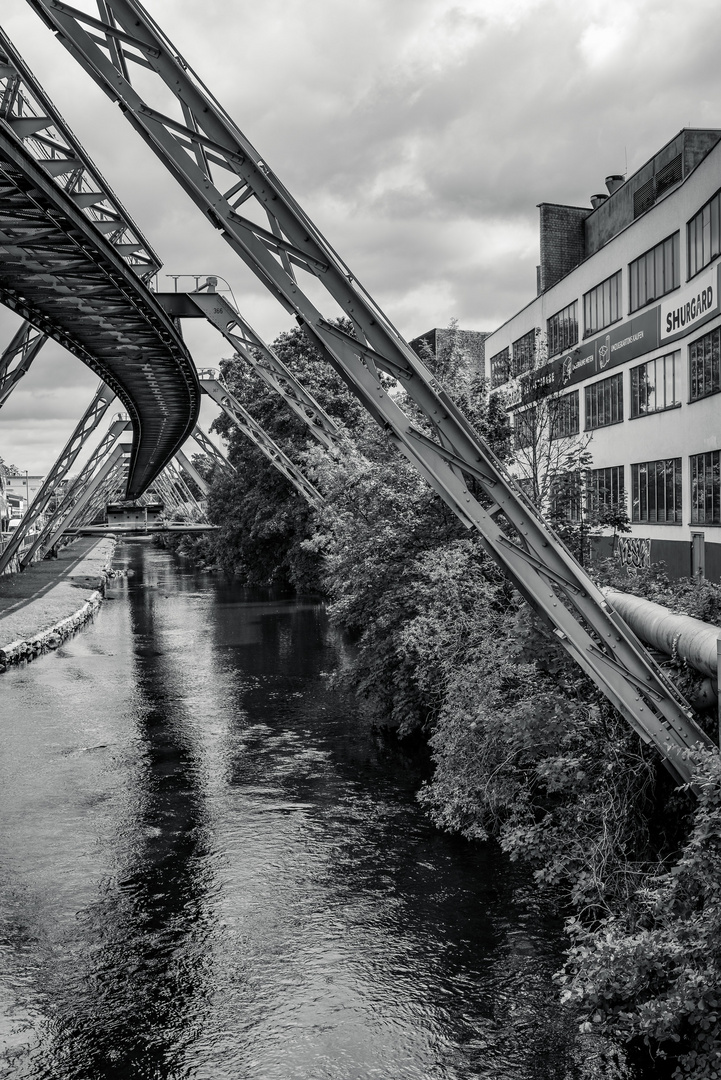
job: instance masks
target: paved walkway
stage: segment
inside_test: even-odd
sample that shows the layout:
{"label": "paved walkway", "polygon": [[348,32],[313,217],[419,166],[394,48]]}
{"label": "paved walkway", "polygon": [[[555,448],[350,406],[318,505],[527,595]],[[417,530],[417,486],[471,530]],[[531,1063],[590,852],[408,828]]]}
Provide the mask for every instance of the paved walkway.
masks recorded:
{"label": "paved walkway", "polygon": [[0,576],[0,647],[22,638],[28,638],[70,616],[81,608],[86,597],[99,587],[103,579],[103,567],[109,563],[115,547],[115,538],[82,537],[60,551],[58,558],[34,564],[21,573]]}

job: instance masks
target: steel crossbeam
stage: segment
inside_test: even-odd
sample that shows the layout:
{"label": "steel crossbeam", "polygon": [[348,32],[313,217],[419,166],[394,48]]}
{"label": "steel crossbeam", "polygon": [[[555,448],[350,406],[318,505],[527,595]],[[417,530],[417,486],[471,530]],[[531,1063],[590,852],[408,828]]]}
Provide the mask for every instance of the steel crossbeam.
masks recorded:
{"label": "steel crossbeam", "polygon": [[92,400],[31,503],[4,551],[0,555],[0,574],[4,573],[19,550],[24,540],[46,508],[50,499],[69,472],[88,439],[96,429],[115,397],[113,391],[105,384],[101,382]]}
{"label": "steel crossbeam", "polygon": [[114,421],[79,473],[68,486],[54,513],[45,524],[29,548],[19,557],[19,566],[23,569],[45,553],[48,549],[48,539],[70,512],[92,477],[97,467],[106,457],[120,436],[130,429],[130,421],[126,418],[120,418]]}
{"label": "steel crossbeam", "polygon": [[166,311],[174,318],[205,317],[226,339],[240,358],[244,360],[259,377],[283,398],[289,407],[308,427],[315,438],[331,452],[337,452],[341,446],[342,436],[339,428],[313,396],[276,353],[256,332],[242,315],[221,295],[215,291],[214,279],[210,278],[198,291],[185,293],[179,292],[157,293],[156,297]]}
{"label": "steel crossbeam", "polygon": [[47,339],[46,335],[36,329],[25,320],[16,332],[0,358],[0,408],[7,399],[18,382],[27,372],[37,354]]}
{"label": "steel crossbeam", "polygon": [[[119,104],[128,119],[238,255],[300,324],[388,435],[466,526],[477,528],[489,553],[498,561],[530,604],[544,615],[569,652],[644,741],[655,744],[678,779],[688,782],[694,770],[687,752],[697,746],[714,747],[695,722],[689,706],[516,485],[449,396],[365,290],[274,173],[137,0],[99,0],[99,19],[57,0],[27,0],[93,78]],[[382,384],[378,370],[396,377],[428,422],[434,439],[424,438]],[[333,304],[333,312],[326,316],[311,298],[322,285]],[[142,68],[148,101],[130,81],[133,63]],[[340,313],[351,320],[356,337],[344,334],[333,321]],[[175,118],[158,108],[168,100],[175,98]],[[482,493],[476,498],[464,477],[473,475]]]}
{"label": "steel crossbeam", "polygon": [[282,473],[310,505],[317,507],[322,504],[323,498],[301,471],[265,431],[224,384],[212,373],[202,370],[199,374],[201,387],[221,408],[250,441],[256,445],[276,469]]}

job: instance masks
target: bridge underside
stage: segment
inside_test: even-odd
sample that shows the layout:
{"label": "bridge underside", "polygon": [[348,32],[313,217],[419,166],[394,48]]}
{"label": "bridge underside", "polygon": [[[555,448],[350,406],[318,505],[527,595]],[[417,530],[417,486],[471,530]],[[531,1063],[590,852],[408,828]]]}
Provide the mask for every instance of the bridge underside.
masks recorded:
{"label": "bridge underside", "polygon": [[199,411],[200,389],[195,367],[172,322],[118,252],[92,225],[75,203],[28,154],[20,141],[0,130],[0,301],[78,357],[111,387],[125,406],[133,425],[133,440],[126,498],[133,499],[143,493],[192,432]]}

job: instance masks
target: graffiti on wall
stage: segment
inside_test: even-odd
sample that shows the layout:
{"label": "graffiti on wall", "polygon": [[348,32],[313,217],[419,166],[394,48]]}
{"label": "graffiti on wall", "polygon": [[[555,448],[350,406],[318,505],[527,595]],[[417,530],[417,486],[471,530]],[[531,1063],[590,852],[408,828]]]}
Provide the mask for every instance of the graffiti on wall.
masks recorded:
{"label": "graffiti on wall", "polygon": [[651,539],[628,536],[619,536],[617,554],[622,565],[633,570],[643,569],[651,566]]}

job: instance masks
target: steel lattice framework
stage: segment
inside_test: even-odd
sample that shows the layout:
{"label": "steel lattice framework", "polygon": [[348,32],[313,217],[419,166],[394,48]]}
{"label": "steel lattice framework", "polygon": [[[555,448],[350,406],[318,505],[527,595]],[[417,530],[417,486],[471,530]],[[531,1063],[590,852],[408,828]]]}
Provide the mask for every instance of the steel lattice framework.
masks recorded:
{"label": "steel lattice framework", "polygon": [[18,382],[27,372],[37,354],[47,339],[46,335],[36,330],[30,323],[24,321],[14,335],[0,358],[0,407],[4,403]]}
{"label": "steel lattice framework", "polygon": [[127,496],[136,496],[146,487],[192,431],[198,415],[200,392],[193,363],[171,320],[164,313],[144,283],[161,264],[7,38],[0,31],[0,301],[26,319],[42,334],[52,337],[99,374],[120,399],[130,415],[134,431]]}
{"label": "steel lattice framework", "polygon": [[[98,0],[96,17],[58,0],[27,0],[92,77],[119,104],[128,119],[238,255],[297,320],[397,446],[465,524],[478,530],[489,553],[498,561],[530,604],[545,616],[564,646],[645,742],[655,743],[678,778],[689,781],[694,770],[686,752],[699,745],[714,747],[695,722],[688,705],[516,485],[450,398],[293,198],[283,184],[137,0]],[[413,424],[383,387],[379,371],[397,378],[428,421],[430,436]],[[356,338],[344,333],[333,321],[340,313],[352,321]],[[147,101],[132,83],[130,71],[142,68]],[[333,307],[328,314],[317,305],[319,294]],[[176,115],[166,113],[169,91]],[[469,488],[468,477],[476,482],[479,498]]]}

